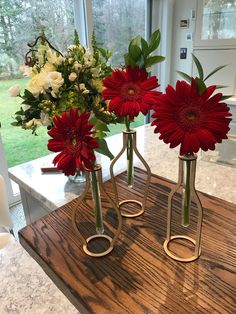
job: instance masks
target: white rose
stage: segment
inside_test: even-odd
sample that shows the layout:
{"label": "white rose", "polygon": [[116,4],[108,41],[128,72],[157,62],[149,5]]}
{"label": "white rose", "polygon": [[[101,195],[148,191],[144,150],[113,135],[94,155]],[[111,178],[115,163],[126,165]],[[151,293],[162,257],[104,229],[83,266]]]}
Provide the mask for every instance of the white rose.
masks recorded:
{"label": "white rose", "polygon": [[64,81],[64,80],[61,73],[56,71],[52,71],[54,72],[49,72],[47,77],[49,85],[52,89],[55,92],[53,93],[57,93],[60,87],[63,85]]}
{"label": "white rose", "polygon": [[77,76],[78,75],[74,72],[72,72],[69,76],[69,80],[73,82],[74,81],[76,80]]}
{"label": "white rose", "polygon": [[69,58],[68,61],[69,64],[72,64],[73,62],[73,58]]}
{"label": "white rose", "polygon": [[8,91],[11,97],[16,97],[20,95],[20,86],[18,85],[17,85],[10,87],[8,90]]}
{"label": "white rose", "polygon": [[[37,74],[32,77],[31,81],[30,81],[27,89],[36,97],[40,96],[38,95],[44,93],[48,88],[49,87],[48,74],[47,72],[42,70],[41,72]],[[52,71],[51,73],[53,73]]]}
{"label": "white rose", "polygon": [[86,89],[85,85],[86,84],[82,83],[80,84],[79,85],[79,89],[82,90]]}

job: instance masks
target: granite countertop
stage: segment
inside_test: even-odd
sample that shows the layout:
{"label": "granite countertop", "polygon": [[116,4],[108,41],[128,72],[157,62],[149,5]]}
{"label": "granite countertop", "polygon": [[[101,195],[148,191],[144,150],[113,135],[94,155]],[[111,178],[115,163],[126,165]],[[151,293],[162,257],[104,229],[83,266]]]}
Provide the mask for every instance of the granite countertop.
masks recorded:
{"label": "granite countertop", "polygon": [[75,308],[56,286],[54,284],[35,261],[29,255],[18,242],[14,240],[7,246],[0,250],[0,312],[2,314],[64,314],[77,314],[78,312]]}
{"label": "granite countertop", "polygon": [[[40,267],[16,241],[13,242],[0,251],[0,314],[11,313],[21,314],[36,313],[58,313],[73,314],[78,312],[45,274]],[[9,169],[9,174],[11,178],[35,197],[43,202],[52,210],[66,203],[76,197],[81,192],[77,185],[69,183],[67,178],[62,174],[41,174],[40,166],[51,166],[52,155],[44,157]],[[197,165],[196,188],[199,190],[231,202],[236,203],[236,168],[214,162],[209,162],[209,156],[200,153]],[[178,171],[178,149],[169,149],[168,146],[158,139],[158,136],[153,134],[153,128],[147,125],[137,129],[137,133],[138,149],[150,166],[152,172],[176,182]],[[122,142],[122,135],[121,134],[108,138],[108,145],[115,156],[121,148]],[[105,180],[109,178],[109,160],[105,157],[98,156],[98,161],[103,165],[103,176]],[[126,165],[125,158],[122,158],[115,170],[116,173],[122,171]],[[218,153],[216,149],[213,155],[215,159]],[[139,162],[136,159],[136,165],[141,166]]]}
{"label": "granite countertop", "polygon": [[[52,210],[67,203],[79,195],[82,191],[84,187],[69,182],[67,177],[60,173],[54,173],[42,174],[40,168],[43,166],[52,166],[52,161],[54,154],[49,155],[9,169],[9,175],[11,179],[17,183],[24,189]],[[231,202],[236,203],[236,167],[231,167],[226,164],[208,161],[216,161],[219,157],[219,149],[228,145],[231,149],[236,161],[236,140],[231,140],[226,143],[218,145],[216,151],[204,153],[200,152],[198,156],[196,180],[196,189]],[[148,163],[153,173],[177,182],[178,168],[178,158],[179,148],[171,149],[164,143],[158,139],[158,135],[153,133],[154,128],[149,125],[147,125],[137,128],[137,145],[140,152]],[[122,144],[122,134],[118,134],[107,139],[108,145],[114,156],[120,151]],[[109,179],[109,168],[110,162],[108,158],[98,154],[97,161],[102,164],[103,176],[104,180]],[[116,165],[115,173],[119,173],[126,168],[125,153]],[[139,161],[136,158],[136,165],[142,167]]]}

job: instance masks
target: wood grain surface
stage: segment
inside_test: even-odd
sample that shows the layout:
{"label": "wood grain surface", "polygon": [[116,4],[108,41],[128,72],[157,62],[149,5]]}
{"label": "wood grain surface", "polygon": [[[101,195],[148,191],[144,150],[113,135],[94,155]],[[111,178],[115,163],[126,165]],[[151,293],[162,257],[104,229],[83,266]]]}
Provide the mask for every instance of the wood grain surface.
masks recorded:
{"label": "wood grain surface", "polygon": [[[123,219],[122,232],[115,248],[109,255],[101,258],[88,257],[82,250],[82,246],[72,227],[71,220],[72,207],[77,205],[75,200],[23,229],[19,233],[20,241],[23,246],[41,266],[44,270],[81,313],[112,314],[132,313],[136,314],[147,313],[236,313],[236,205],[199,193],[204,209],[204,217],[202,239],[202,254],[197,261],[190,263],[181,263],[168,258],[163,249],[163,244],[166,232],[167,200],[168,194],[174,183],[152,174],[146,211],[142,216],[134,219]],[[93,224],[93,214],[89,206],[92,202],[89,195],[85,203],[81,205],[78,217],[78,222],[81,226],[81,232],[92,232]],[[106,232],[112,233],[116,225],[116,218],[105,199],[104,217],[106,222]],[[141,170],[135,168],[135,190],[132,195],[139,196],[145,184],[144,179],[145,173]],[[121,174],[117,178],[121,197],[129,197],[129,191],[125,183],[125,175]],[[178,233],[187,231],[178,226],[179,218],[178,199],[174,202],[175,210],[173,229]],[[110,180],[103,185],[112,196],[112,186]],[[178,246],[179,253],[183,253],[182,246]],[[194,221],[197,213],[193,213],[192,217]],[[194,222],[190,228],[194,229]]]}

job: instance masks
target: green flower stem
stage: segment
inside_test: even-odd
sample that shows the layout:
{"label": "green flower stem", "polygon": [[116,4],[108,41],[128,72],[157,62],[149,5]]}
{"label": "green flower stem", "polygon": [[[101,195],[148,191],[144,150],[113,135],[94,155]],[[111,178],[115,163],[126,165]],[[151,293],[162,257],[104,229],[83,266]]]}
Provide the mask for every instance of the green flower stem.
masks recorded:
{"label": "green flower stem", "polygon": [[[133,185],[133,138],[132,134],[128,134],[127,141],[127,183],[129,187],[132,187]],[[125,122],[127,131],[129,132],[131,131],[130,126],[130,120],[128,115],[126,118],[125,116]]]}
{"label": "green flower stem", "polygon": [[103,221],[102,214],[101,201],[100,196],[100,192],[97,178],[96,171],[91,171],[91,176],[92,194],[93,198],[95,215],[96,231],[98,234],[102,234],[104,231]]}
{"label": "green flower stem", "polygon": [[187,227],[189,224],[190,205],[190,201],[191,191],[190,185],[191,167],[191,162],[192,161],[188,160],[186,162],[186,179],[184,193],[184,198],[182,224]]}

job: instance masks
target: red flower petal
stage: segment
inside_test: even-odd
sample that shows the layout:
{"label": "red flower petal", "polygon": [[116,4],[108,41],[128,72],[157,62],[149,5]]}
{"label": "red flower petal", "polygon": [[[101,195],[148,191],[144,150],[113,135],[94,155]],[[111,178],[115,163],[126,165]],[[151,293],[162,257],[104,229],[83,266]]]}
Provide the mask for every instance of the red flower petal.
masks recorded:
{"label": "red flower petal", "polygon": [[229,130],[230,117],[229,108],[225,103],[221,103],[222,94],[218,93],[212,96],[212,94],[215,90],[215,86],[211,86],[206,89],[202,95],[199,94],[197,87],[196,81],[193,79],[190,84],[184,81],[178,81],[175,89],[169,85],[166,89],[166,93],[159,96],[157,101],[153,107],[154,112],[152,116],[154,120],[151,125],[156,126],[154,133],[160,133],[160,138],[166,143],[170,143],[170,148],[175,147],[181,144],[180,151],[181,155],[188,153],[196,153],[200,148],[206,151],[209,149],[213,150],[216,143],[220,143],[222,139],[227,138],[227,133]]}
{"label": "red flower petal", "polygon": [[129,115],[131,120],[140,113],[146,114],[148,111],[156,103],[157,99],[161,93],[151,90],[159,86],[157,78],[154,76],[148,78],[148,74],[145,69],[126,67],[127,68],[123,71],[117,69],[112,72],[112,76],[108,77],[103,80],[103,84],[105,88],[103,92],[103,100],[110,100],[109,107],[109,111],[113,112],[118,116],[124,117]]}
{"label": "red flower petal", "polygon": [[89,166],[89,169],[93,169],[96,160],[94,152],[95,147],[96,148],[100,146],[94,137],[90,136],[95,133],[92,131],[93,125],[88,123],[88,120],[90,116],[90,113],[84,113],[78,114],[78,110],[74,108],[69,111],[71,112],[64,112],[59,116],[57,116],[53,119],[54,125],[48,133],[52,138],[48,142],[48,149],[55,152],[61,152],[54,158],[53,163],[58,166],[56,167],[61,170],[67,175],[74,175],[76,170],[84,171],[84,167]]}

